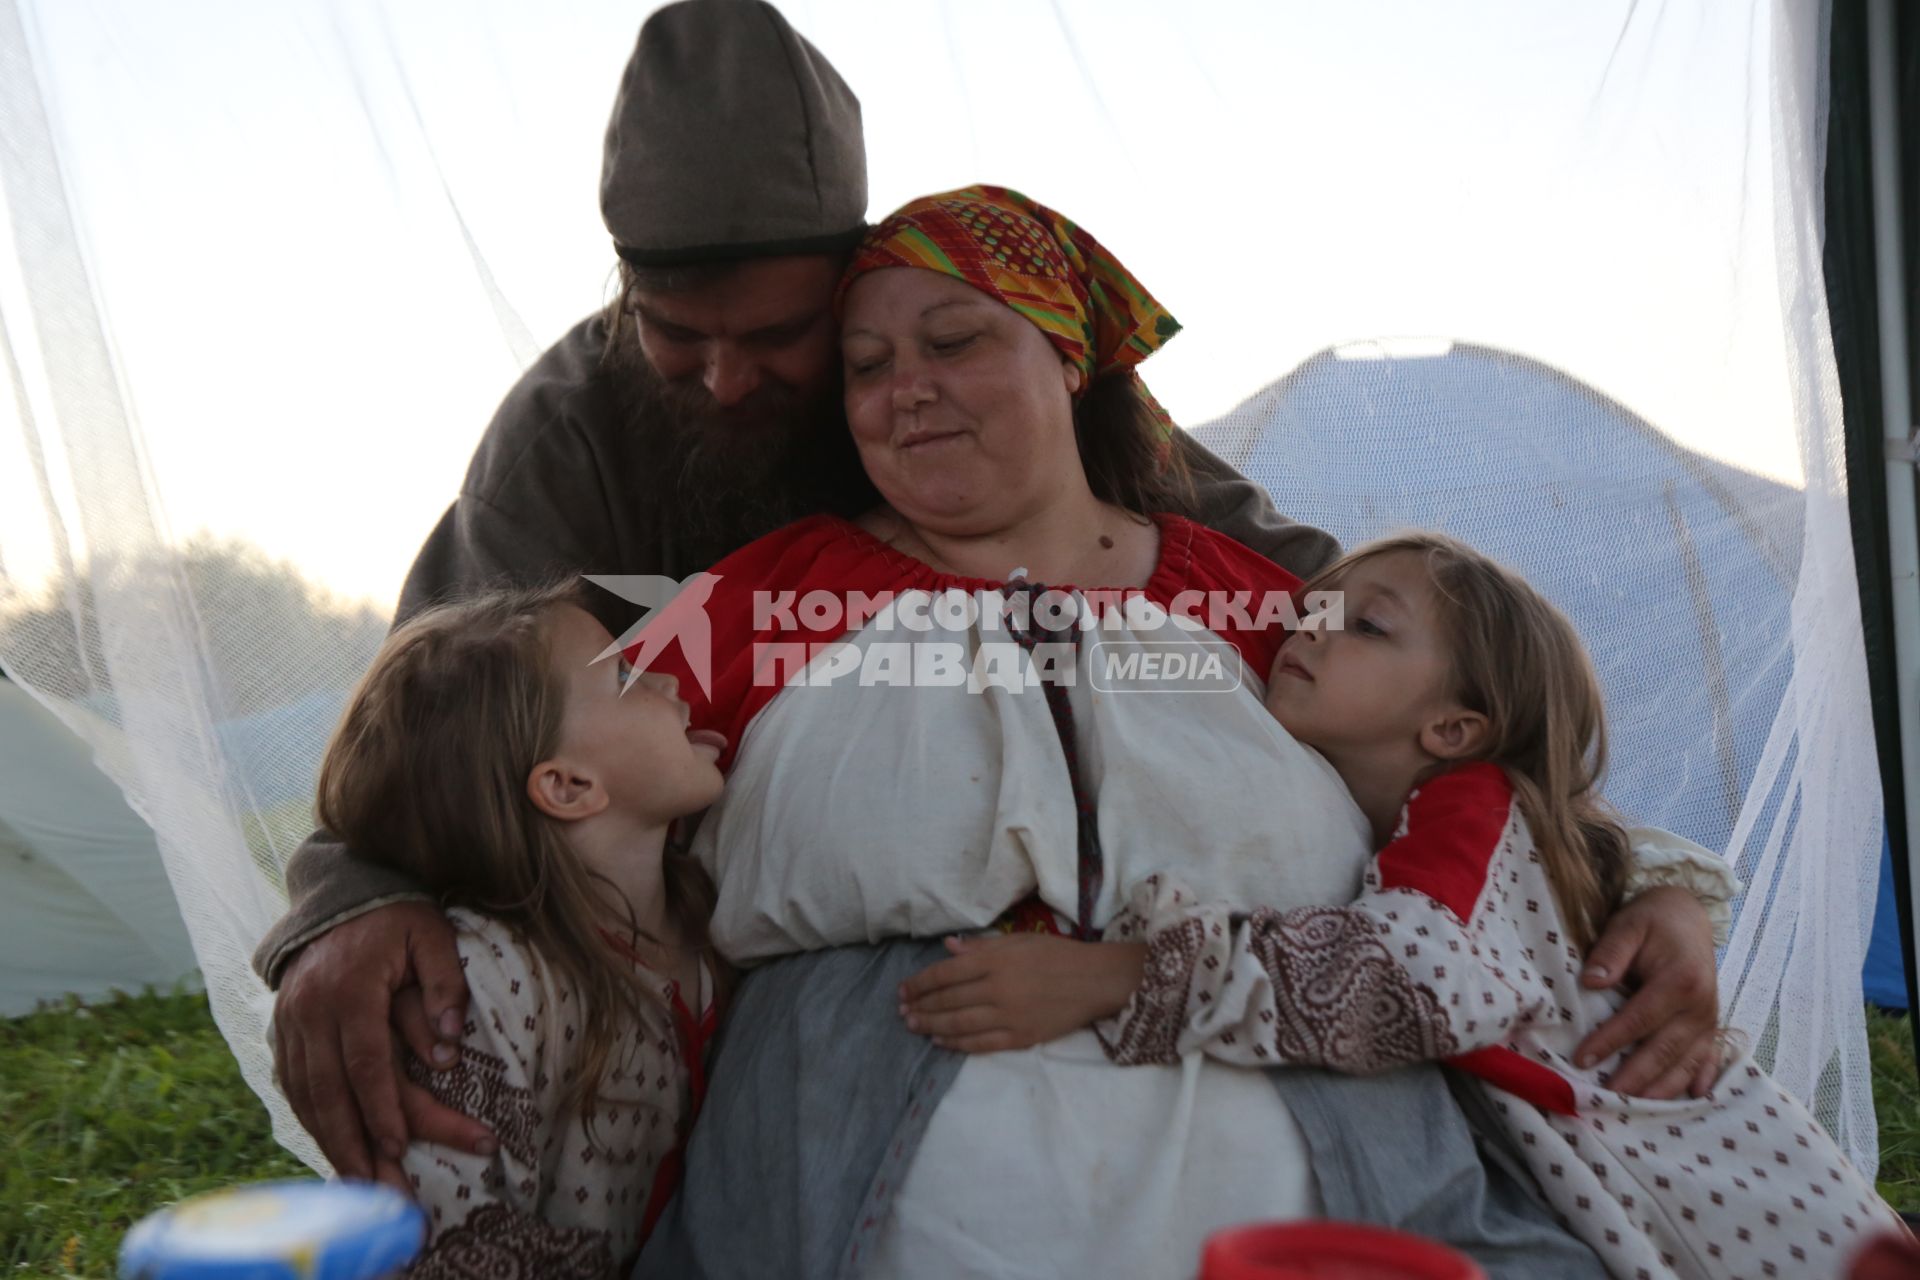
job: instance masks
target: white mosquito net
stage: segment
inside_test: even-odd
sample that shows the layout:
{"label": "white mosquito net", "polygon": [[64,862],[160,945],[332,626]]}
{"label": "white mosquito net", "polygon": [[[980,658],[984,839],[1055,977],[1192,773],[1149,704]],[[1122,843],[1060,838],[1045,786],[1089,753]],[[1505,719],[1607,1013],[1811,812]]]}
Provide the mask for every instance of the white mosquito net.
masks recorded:
{"label": "white mosquito net", "polygon": [[[1017,186],[1094,229],[1187,325],[1144,372],[1174,416],[1271,489],[1279,508],[1353,541],[1409,524],[1452,530],[1524,569],[1579,622],[1604,676],[1615,728],[1611,796],[1632,815],[1725,851],[1749,887],[1722,963],[1723,1002],[1788,1088],[1809,1099],[1862,1167],[1877,1163],[1858,980],[1882,825],[1846,505],[1841,419],[1820,269],[1825,16],[1817,2],[1671,5],[1140,3],[789,0],[784,9],[863,98],[876,216],[913,195],[983,180]],[[0,0],[0,303],[11,425],[0,433],[0,664],[79,734],[154,832],[224,1032],[288,1146],[318,1161],[273,1090],[264,1036],[271,1001],[247,968],[249,949],[284,906],[278,870],[309,828],[312,773],[345,691],[369,659],[416,546],[449,499],[496,401],[539,350],[604,299],[613,259],[594,204],[603,124],[643,7],[477,3]]]}

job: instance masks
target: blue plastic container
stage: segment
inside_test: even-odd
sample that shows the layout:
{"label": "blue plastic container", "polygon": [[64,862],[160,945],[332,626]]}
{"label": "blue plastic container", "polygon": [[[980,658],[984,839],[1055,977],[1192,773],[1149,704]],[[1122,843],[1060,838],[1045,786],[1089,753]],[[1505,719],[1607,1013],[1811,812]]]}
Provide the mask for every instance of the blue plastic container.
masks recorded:
{"label": "blue plastic container", "polygon": [[121,1249],[119,1274],[122,1280],[368,1280],[396,1273],[418,1254],[426,1235],[426,1219],[421,1209],[401,1193],[377,1183],[294,1180],[235,1187],[193,1198],[141,1220],[127,1235]]}

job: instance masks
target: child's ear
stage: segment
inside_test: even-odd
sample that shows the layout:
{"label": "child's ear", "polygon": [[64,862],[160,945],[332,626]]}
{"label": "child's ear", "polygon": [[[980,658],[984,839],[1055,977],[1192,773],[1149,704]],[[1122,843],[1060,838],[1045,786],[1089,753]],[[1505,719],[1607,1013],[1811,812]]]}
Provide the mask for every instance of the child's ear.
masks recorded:
{"label": "child's ear", "polygon": [[542,813],[561,821],[574,821],[594,816],[604,811],[610,803],[609,795],[592,774],[561,758],[554,758],[536,764],[527,778],[527,792],[530,800]]}
{"label": "child's ear", "polygon": [[1490,727],[1486,715],[1455,706],[1438,714],[1421,729],[1419,740],[1421,748],[1429,755],[1442,760],[1456,760],[1470,757],[1479,750],[1486,738]]}

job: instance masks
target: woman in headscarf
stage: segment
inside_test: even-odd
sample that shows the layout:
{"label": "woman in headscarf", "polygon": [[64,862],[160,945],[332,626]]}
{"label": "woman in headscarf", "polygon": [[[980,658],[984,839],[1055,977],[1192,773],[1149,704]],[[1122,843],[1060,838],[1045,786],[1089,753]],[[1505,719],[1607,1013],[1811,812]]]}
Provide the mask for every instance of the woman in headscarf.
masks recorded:
{"label": "woman in headscarf", "polygon": [[[1431,1066],[1360,1081],[1312,1071],[1260,1072],[1192,1055],[1176,1066],[1114,1067],[1090,1031],[1032,1049],[963,1058],[906,1031],[896,1007],[899,982],[940,956],[941,936],[999,926],[1096,938],[1139,878],[1170,864],[1205,898],[1283,908],[1351,899],[1369,852],[1368,825],[1328,765],[1264,714],[1259,691],[1300,583],[1282,568],[1184,517],[1168,421],[1135,372],[1179,327],[1150,294],[1082,228],[1015,192],[983,185],[914,201],[873,229],[849,266],[839,295],[849,428],[884,505],[855,521],[815,516],[755,542],[716,566],[704,607],[712,658],[667,651],[698,725],[726,734],[729,784],[695,841],[720,890],[712,937],[749,974],[716,1058],[707,1110],[691,1144],[683,1193],[642,1258],[641,1276],[1189,1275],[1207,1233],[1234,1222],[1325,1214],[1394,1224],[1456,1242],[1496,1275],[1601,1275],[1598,1263],[1501,1173],[1483,1168],[1459,1107]],[[691,635],[670,607],[661,625]]]}

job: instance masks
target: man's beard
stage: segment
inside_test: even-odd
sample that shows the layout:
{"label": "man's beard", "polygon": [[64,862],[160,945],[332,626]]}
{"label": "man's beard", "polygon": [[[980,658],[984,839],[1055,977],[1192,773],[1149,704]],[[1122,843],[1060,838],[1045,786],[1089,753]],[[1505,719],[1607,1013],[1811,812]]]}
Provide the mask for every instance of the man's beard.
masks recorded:
{"label": "man's beard", "polygon": [[605,358],[616,401],[627,428],[655,454],[640,491],[626,495],[626,500],[658,503],[670,509],[675,536],[717,558],[803,516],[827,512],[850,517],[878,501],[845,423],[837,379],[813,399],[783,384],[765,382],[738,405],[721,407],[698,380],[675,382],[662,378],[631,339],[616,342]]}

